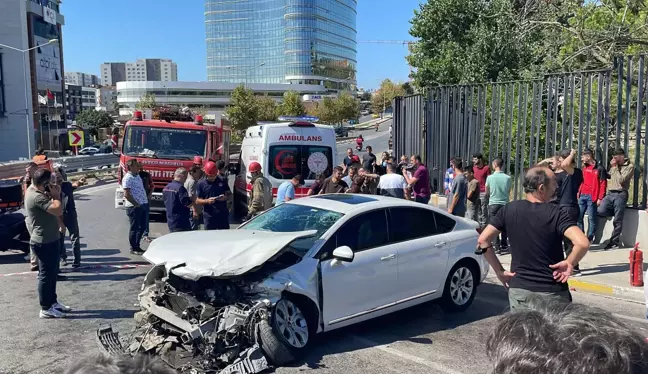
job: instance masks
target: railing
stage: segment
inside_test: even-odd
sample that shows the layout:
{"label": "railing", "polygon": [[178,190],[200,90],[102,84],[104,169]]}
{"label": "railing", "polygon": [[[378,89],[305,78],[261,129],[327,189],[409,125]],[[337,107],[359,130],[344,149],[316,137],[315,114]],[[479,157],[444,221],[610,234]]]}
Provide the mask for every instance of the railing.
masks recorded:
{"label": "railing", "polygon": [[[118,166],[119,162],[119,156],[112,154],[97,154],[99,155],[75,156],[56,158],[51,159],[53,164],[59,163],[62,164],[67,173],[75,173],[95,168],[114,167]],[[0,164],[0,180],[7,179],[19,178],[25,175],[25,170],[30,161],[20,161],[18,162],[13,162]]]}
{"label": "railing", "polygon": [[634,178],[631,183],[629,203],[632,207],[646,206],[648,195],[645,180],[648,155],[645,139],[648,117],[646,102],[648,73],[646,69],[645,55],[635,57],[617,57],[613,66],[600,70],[549,74],[535,80],[429,87],[424,95],[395,98],[394,103],[394,150],[396,155],[421,153],[431,173],[433,186],[437,192],[443,187],[444,174],[452,157],[460,157],[470,164],[474,152],[481,152],[488,161],[498,156],[503,158],[505,171],[513,177],[513,193],[515,198],[522,197],[522,180],[526,169],[541,160],[552,156],[563,149],[576,149],[579,156],[585,148],[593,150],[596,160],[608,167],[612,149],[623,148],[626,156],[635,166]]}

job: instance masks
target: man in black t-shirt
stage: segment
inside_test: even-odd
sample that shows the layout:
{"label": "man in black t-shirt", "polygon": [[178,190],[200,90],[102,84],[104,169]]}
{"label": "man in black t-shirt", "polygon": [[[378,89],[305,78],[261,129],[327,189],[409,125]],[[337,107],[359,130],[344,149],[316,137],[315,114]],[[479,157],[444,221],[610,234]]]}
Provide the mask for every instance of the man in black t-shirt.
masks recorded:
{"label": "man in black t-shirt", "polygon": [[372,147],[367,145],[366,150],[367,151],[362,157],[362,166],[364,170],[370,173],[374,173],[375,171],[376,158],[375,154],[372,153]]}
{"label": "man in black t-shirt", "polygon": [[[478,239],[478,245],[498,278],[509,291],[509,301],[511,309],[524,308],[532,295],[547,296],[555,296],[570,302],[571,298],[567,283],[568,278],[572,275],[574,265],[579,263],[589,249],[589,241],[582,231],[578,228],[577,223],[569,214],[554,204],[548,204],[555,192],[557,186],[555,174],[547,167],[534,167],[527,172],[524,181],[526,199],[508,203],[493,217]],[[493,251],[491,242],[502,231],[507,232],[510,246],[511,258],[511,270],[506,271]],[[562,246],[563,237],[570,239],[573,244],[573,250],[565,260]]]}
{"label": "man in black t-shirt", "polygon": [[333,170],[332,176],[326,179],[323,183],[319,193],[320,195],[324,194],[337,193],[344,193],[349,187],[346,182],[342,180],[343,170],[341,166],[336,166]]}

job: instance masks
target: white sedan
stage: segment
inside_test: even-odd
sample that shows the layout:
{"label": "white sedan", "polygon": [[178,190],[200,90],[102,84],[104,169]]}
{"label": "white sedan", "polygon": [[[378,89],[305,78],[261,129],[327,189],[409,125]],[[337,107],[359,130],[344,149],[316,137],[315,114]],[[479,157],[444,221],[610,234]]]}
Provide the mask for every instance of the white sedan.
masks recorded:
{"label": "white sedan", "polygon": [[[247,357],[247,366],[262,370],[267,360],[274,365],[284,365],[304,353],[314,334],[343,327],[429,301],[438,299],[445,310],[461,312],[471,305],[479,285],[487,276],[488,266],[482,256],[474,255],[478,236],[477,223],[453,216],[432,206],[382,196],[347,194],[329,194],[297,199],[275,207],[247,222],[235,230],[174,233],[155,239],[143,256],[155,266],[145,278],[139,298],[142,311],[137,319],[141,329],[153,334],[157,340],[144,341],[134,353],[141,352],[143,347],[164,357],[171,357],[168,362],[178,370],[231,371],[239,364],[235,357]],[[180,360],[180,350],[193,352],[194,361]],[[230,358],[224,346],[235,347],[238,353]]]}

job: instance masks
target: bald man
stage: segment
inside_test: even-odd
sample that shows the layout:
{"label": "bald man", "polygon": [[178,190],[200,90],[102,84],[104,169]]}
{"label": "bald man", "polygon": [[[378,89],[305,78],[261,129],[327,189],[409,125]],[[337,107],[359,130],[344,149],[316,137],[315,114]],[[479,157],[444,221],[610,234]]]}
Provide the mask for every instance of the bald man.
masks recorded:
{"label": "bald man", "polygon": [[[554,195],[557,185],[555,174],[548,167],[534,167],[527,172],[523,183],[526,199],[507,203],[495,216],[491,217],[489,223],[478,239],[478,252],[482,252],[499,279],[508,290],[511,310],[526,308],[532,296],[546,297],[550,296],[557,297],[566,302],[571,302],[572,298],[567,283],[568,278],[572,275],[573,267],[585,256],[590,244],[583,232],[578,228],[576,220],[556,205],[548,203]],[[511,271],[506,271],[493,251],[492,240],[502,231],[508,232],[511,251]],[[562,243],[564,237],[570,239],[575,247],[565,260]]]}

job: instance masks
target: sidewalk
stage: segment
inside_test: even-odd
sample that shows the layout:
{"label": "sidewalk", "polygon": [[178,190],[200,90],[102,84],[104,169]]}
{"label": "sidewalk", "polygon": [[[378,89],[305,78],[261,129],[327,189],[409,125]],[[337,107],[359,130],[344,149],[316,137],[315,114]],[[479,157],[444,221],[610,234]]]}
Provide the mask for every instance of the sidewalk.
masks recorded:
{"label": "sidewalk", "polygon": [[[629,253],[632,248],[603,251],[603,245],[593,245],[580,263],[581,272],[581,276],[569,278],[569,286],[572,291],[591,293],[607,296],[616,297],[636,302],[645,303],[645,299],[643,287],[634,287],[630,286],[629,266]],[[506,269],[510,269],[510,262],[511,256],[507,254],[498,256],[503,265]]]}
{"label": "sidewalk", "polygon": [[[589,251],[580,263],[581,276],[569,278],[569,286],[572,291],[583,292],[609,296],[642,303],[646,302],[643,287],[630,287],[629,264],[629,253],[632,248],[628,248],[604,251],[604,244],[592,244]],[[446,197],[433,195],[430,204],[444,209],[446,205]],[[510,269],[510,254],[497,256],[506,269]],[[648,251],[648,247],[642,248],[642,252]],[[495,277],[491,270],[489,277]],[[646,269],[644,264],[644,275]]]}

